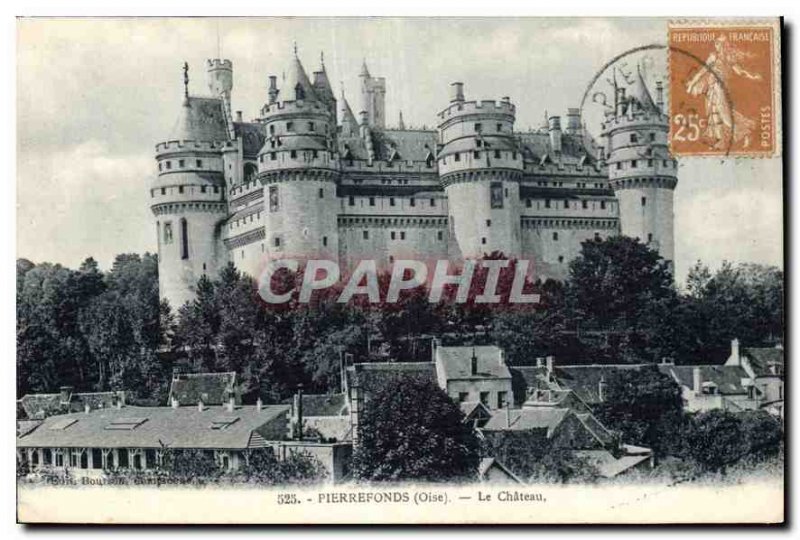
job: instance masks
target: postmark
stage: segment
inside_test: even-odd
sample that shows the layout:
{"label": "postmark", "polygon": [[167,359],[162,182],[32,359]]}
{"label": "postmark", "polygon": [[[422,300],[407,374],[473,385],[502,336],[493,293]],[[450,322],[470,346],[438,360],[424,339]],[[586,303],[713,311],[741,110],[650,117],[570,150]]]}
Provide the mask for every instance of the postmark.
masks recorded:
{"label": "postmark", "polygon": [[706,24],[701,21],[671,22],[668,29],[669,48],[670,122],[669,143],[672,156],[713,156],[762,157],[774,156],[780,153],[779,59],[779,28],[773,23],[743,22]]}

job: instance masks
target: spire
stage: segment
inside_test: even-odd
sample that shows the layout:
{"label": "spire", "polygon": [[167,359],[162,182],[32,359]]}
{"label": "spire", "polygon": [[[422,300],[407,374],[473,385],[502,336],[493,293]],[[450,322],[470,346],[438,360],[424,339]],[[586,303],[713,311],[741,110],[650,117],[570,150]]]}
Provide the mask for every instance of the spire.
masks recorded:
{"label": "spire", "polygon": [[189,98],[188,89],[189,78],[188,73],[189,69],[188,62],[185,61],[183,65],[184,83],[184,104],[188,106],[188,96]]}
{"label": "spire", "polygon": [[361,71],[359,76],[362,77],[370,78],[370,74],[367,67],[366,60],[364,57],[362,64],[362,66]]}
{"label": "spire", "polygon": [[295,42],[294,47],[294,56],[284,82],[284,86],[280,94],[284,101],[294,101],[298,99],[308,100],[312,100],[316,99],[312,85],[297,55],[297,46]]}
{"label": "spire", "polygon": [[343,129],[343,133],[346,135],[353,135],[358,125],[351,108],[345,97],[344,90],[342,87],[341,98],[341,114],[342,118],[341,121]]}
{"label": "spire", "polygon": [[654,101],[649,91],[642,75],[640,66],[637,65],[637,74],[628,96],[638,102],[642,110],[653,112],[658,112],[659,110]]}
{"label": "spire", "polygon": [[405,125],[404,123],[402,109],[399,113],[399,117],[398,128],[400,130],[405,130]]}

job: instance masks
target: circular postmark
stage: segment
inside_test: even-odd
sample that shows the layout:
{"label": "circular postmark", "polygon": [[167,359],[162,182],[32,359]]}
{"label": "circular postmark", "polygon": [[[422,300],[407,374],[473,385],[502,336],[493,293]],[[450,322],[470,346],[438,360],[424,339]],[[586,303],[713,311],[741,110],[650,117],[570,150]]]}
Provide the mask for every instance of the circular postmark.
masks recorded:
{"label": "circular postmark", "polygon": [[[736,131],[736,116],[723,113],[734,110],[729,90],[723,79],[707,61],[689,51],[677,47],[660,44],[646,44],[626,50],[606,62],[590,81],[581,100],[581,116],[586,122],[587,126],[603,124],[608,117],[619,113],[618,104],[619,90],[643,85],[651,97],[654,87],[669,94],[670,98],[665,101],[663,113],[669,118],[669,147],[673,155],[680,155],[672,150],[676,144],[691,144],[696,150],[690,153],[697,155],[729,155]],[[679,64],[684,68],[677,74],[673,69],[673,64]],[[681,99],[689,93],[694,99]]]}

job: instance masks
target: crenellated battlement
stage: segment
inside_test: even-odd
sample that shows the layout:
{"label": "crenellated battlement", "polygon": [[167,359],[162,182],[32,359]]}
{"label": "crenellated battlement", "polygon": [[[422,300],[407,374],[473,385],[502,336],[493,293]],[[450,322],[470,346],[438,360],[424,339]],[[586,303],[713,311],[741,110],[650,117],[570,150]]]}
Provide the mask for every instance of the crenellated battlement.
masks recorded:
{"label": "crenellated battlement", "polygon": [[603,132],[606,133],[619,129],[630,128],[638,128],[644,126],[660,126],[668,129],[669,120],[667,115],[659,113],[645,111],[635,112],[632,116],[626,115],[621,115],[608,118],[602,125]]}
{"label": "crenellated battlement", "polygon": [[223,59],[216,58],[212,59],[207,59],[207,67],[210,69],[223,69],[232,70],[232,62],[227,59]]}
{"label": "crenellated battlement", "polygon": [[474,101],[458,101],[451,104],[437,115],[440,119],[445,120],[455,117],[477,114],[498,114],[515,116],[516,106],[509,101],[503,100],[498,101],[494,100],[476,100]]}
{"label": "crenellated battlement", "polygon": [[293,101],[277,101],[274,103],[268,103],[263,106],[261,110],[261,115],[268,121],[271,119],[265,118],[272,115],[305,114],[323,115],[329,118],[330,114],[329,109],[321,102],[310,100],[297,100]]}
{"label": "crenellated battlement", "polygon": [[170,153],[191,151],[206,152],[217,152],[223,149],[227,145],[232,145],[233,143],[225,141],[214,142],[185,140],[172,140],[158,143],[155,148],[157,158],[164,154]]}

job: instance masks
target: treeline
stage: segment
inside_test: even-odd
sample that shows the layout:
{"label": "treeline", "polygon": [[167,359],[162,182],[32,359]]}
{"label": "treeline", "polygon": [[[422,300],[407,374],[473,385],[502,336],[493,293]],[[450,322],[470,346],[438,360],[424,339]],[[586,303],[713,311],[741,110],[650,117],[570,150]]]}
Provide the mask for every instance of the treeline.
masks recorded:
{"label": "treeline", "polygon": [[[437,338],[444,344],[495,343],[506,349],[508,361],[518,365],[533,363],[538,356],[555,355],[558,363],[656,362],[667,356],[679,364],[723,361],[735,336],[746,346],[770,345],[783,339],[783,272],[771,266],[725,264],[713,274],[699,262],[690,272],[685,293],[676,289],[669,269],[656,252],[629,238],[619,237],[583,243],[581,255],[570,263],[569,280],[528,283],[525,292],[540,293],[540,304],[481,304],[474,301],[486,281],[486,270],[478,271],[466,303],[452,303],[453,290],[446,290],[443,302],[430,304],[425,290],[403,291],[397,304],[336,303],[336,291],[316,291],[310,303],[269,306],[258,295],[255,281],[229,265],[214,279],[202,278],[197,285],[197,299],[175,310],[158,300],[157,263],[155,255],[119,255],[109,272],[101,272],[90,258],[77,271],[50,264],[18,263],[17,301],[18,394],[53,391],[65,383],[82,390],[129,389],[141,399],[165,404],[169,376],[175,364],[198,370],[233,370],[239,373],[246,401],[261,396],[267,403],[285,399],[300,383],[310,392],[336,391],[340,384],[340,362],[391,359],[403,361],[429,360],[431,340]],[[498,291],[505,300],[511,286],[514,261],[500,276]],[[279,276],[287,287],[298,277]],[[386,289],[388,276],[379,277],[380,289]]]}

